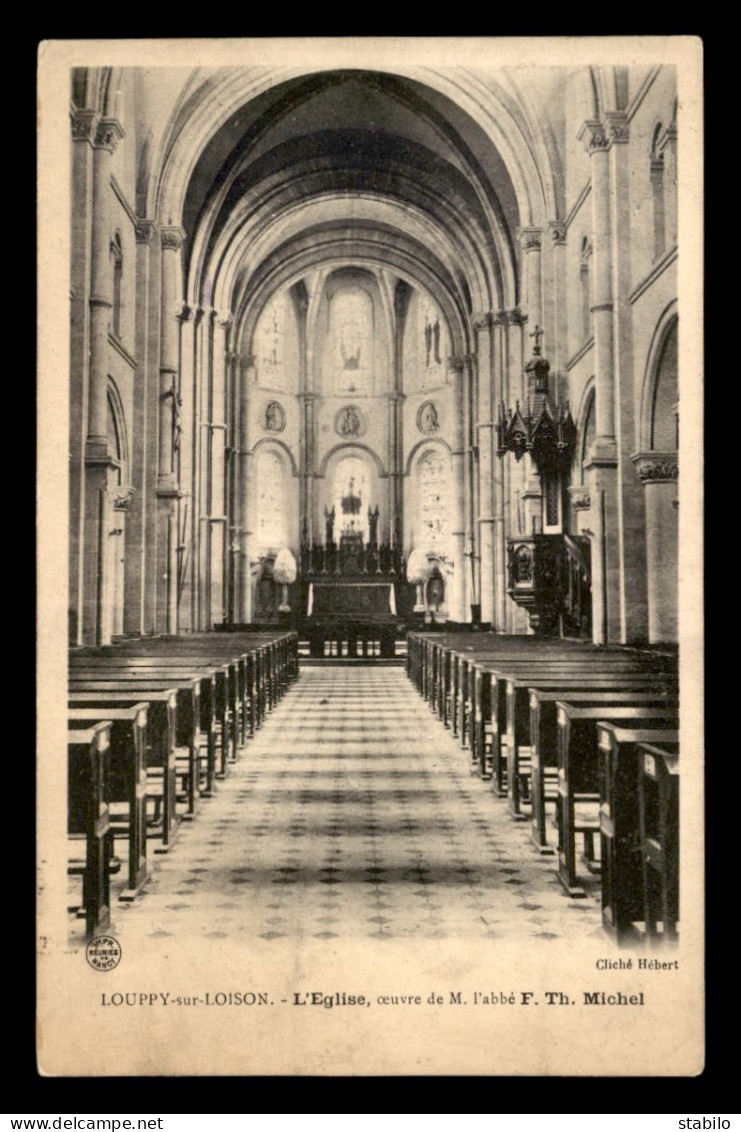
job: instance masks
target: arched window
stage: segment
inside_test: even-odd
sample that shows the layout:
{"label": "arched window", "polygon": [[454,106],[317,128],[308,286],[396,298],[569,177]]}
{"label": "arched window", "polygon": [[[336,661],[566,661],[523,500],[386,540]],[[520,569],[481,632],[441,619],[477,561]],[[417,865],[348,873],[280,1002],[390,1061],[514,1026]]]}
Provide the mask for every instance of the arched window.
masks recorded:
{"label": "arched window", "polygon": [[662,124],[658,123],[655,128],[652,140],[650,163],[650,179],[653,215],[654,260],[658,258],[666,251],[666,238],[664,168],[664,157],[659,148],[659,144],[663,130]]}
{"label": "arched window", "polygon": [[258,381],[262,385],[279,390],[290,388],[298,379],[298,340],[296,319],[293,304],[287,291],[283,291],[275,296],[264,309],[258,321],[254,343]]}
{"label": "arched window", "polygon": [[286,530],[285,477],[283,465],[279,457],[273,452],[263,450],[257,455],[256,478],[257,482],[256,535],[258,545],[264,548],[270,547],[281,548],[286,545]]}
{"label": "arched window", "polygon": [[590,284],[590,263],[592,252],[592,247],[586,235],[582,240],[580,267],[582,337],[585,341],[592,335],[591,295]]}
{"label": "arched window", "polygon": [[355,456],[344,457],[338,464],[334,478],[333,505],[334,509],[336,537],[361,535],[364,542],[368,540],[369,533],[368,516],[368,509],[370,505],[370,485],[368,468],[364,460]]}
{"label": "arched window", "polygon": [[421,546],[426,549],[440,548],[448,538],[449,486],[449,472],[447,456],[441,451],[437,449],[426,452],[419,464]]}
{"label": "arched window", "polygon": [[596,430],[595,399],[595,394],[594,390],[590,393],[584,420],[583,433],[581,439],[581,443],[577,449],[579,461],[579,482],[584,484],[584,464],[588,461],[595,438]]}
{"label": "arched window", "polygon": [[123,267],[123,254],[120,234],[117,232],[111,244],[111,256],[113,263],[112,331],[117,337],[121,336],[122,285]]}
{"label": "arched window", "polygon": [[676,318],[667,333],[661,351],[652,406],[650,446],[653,451],[670,452],[678,449],[678,322]]}
{"label": "arched window", "polygon": [[344,287],[331,297],[329,312],[329,358],[334,377],[334,388],[337,393],[353,392],[371,394],[375,353],[374,326],[374,306],[370,293],[359,287]]}

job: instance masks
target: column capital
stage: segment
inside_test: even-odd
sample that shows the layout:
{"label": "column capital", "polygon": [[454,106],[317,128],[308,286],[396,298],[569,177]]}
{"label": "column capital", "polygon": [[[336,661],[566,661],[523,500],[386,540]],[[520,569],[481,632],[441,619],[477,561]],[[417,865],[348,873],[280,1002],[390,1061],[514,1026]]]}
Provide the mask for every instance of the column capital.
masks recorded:
{"label": "column capital", "polygon": [[135,225],[135,235],[136,243],[150,245],[153,237],[156,231],[156,225],[155,221],[148,219],[138,219]]}
{"label": "column capital", "polygon": [[509,325],[524,325],[528,320],[527,315],[522,312],[519,307],[501,311],[501,319],[504,324]]}
{"label": "column capital", "polygon": [[607,151],[609,144],[603,125],[597,119],[593,119],[584,121],[577,135],[577,140],[582,142],[590,156],[594,153]]}
{"label": "column capital", "polygon": [[214,315],[215,325],[221,329],[228,330],[232,323],[233,319],[232,313],[229,311],[220,311],[214,310]]}
{"label": "column capital", "polygon": [[92,145],[94,141],[96,128],[99,118],[98,114],[95,110],[87,109],[79,109],[71,112],[71,127],[72,139],[75,141],[87,141]]}
{"label": "column capital", "polygon": [[131,486],[124,486],[116,489],[112,495],[112,501],[113,509],[117,511],[126,511],[136,493],[136,489]]}
{"label": "column capital", "polygon": [[552,242],[554,246],[561,246],[566,244],[567,240],[567,227],[565,221],[554,220],[549,222],[548,226]]}
{"label": "column capital", "polygon": [[183,303],[181,310],[178,316],[182,324],[190,322],[195,322],[196,318],[196,308],[192,307],[185,303]]}
{"label": "column capital", "polygon": [[387,393],[387,397],[390,404],[400,404],[406,399],[406,395],[404,393],[397,391],[391,391]]}
{"label": "column capital", "polygon": [[114,118],[103,118],[98,121],[95,129],[94,144],[95,148],[102,148],[113,154],[119,143],[125,136],[125,132],[122,126],[118,120]]}
{"label": "column capital", "polygon": [[573,485],[568,488],[568,493],[571,501],[571,505],[574,511],[590,510],[591,506],[591,499],[589,487],[585,485]]}
{"label": "column capital", "polygon": [[476,331],[487,330],[491,330],[494,326],[498,324],[498,317],[491,311],[485,312],[475,312],[472,317],[472,322],[473,326]]}
{"label": "column capital", "polygon": [[533,251],[540,251],[542,246],[542,229],[533,227],[521,228],[519,234],[521,244],[526,253]]}
{"label": "column capital", "polygon": [[629,140],[629,121],[625,111],[607,111],[603,117],[603,128],[609,145],[618,144],[627,144]]}
{"label": "column capital", "polygon": [[167,225],[162,227],[160,232],[161,246],[163,250],[173,250],[177,251],[181,249],[183,243],[186,238],[186,233],[181,226]]}
{"label": "column capital", "polygon": [[631,457],[638,477],[643,484],[659,482],[671,482],[678,479],[678,456],[676,452],[653,452],[637,453]]}

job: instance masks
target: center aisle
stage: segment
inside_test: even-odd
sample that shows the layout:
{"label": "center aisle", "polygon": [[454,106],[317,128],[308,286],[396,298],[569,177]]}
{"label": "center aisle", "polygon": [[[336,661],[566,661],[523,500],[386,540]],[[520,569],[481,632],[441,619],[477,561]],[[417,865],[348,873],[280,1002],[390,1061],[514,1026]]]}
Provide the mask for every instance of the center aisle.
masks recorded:
{"label": "center aisle", "polygon": [[512,823],[503,802],[469,772],[469,756],[420,699],[402,669],[333,665],[303,668],[299,680],[244,751],[214,798],[204,802],[196,822],[182,828],[169,856],[154,858],[153,876],[135,904],[112,908],[115,933],[124,945],[139,936],[263,939],[310,937],[319,940],[465,937],[558,939],[568,936],[602,936],[597,900],[570,900],[555,876],[553,859],[538,858],[529,843],[529,823]]}

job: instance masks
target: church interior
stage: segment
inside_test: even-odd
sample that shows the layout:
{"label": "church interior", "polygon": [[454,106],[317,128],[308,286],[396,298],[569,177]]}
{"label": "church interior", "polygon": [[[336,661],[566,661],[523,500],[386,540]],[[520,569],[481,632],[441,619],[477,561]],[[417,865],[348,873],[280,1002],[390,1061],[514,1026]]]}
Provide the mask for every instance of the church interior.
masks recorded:
{"label": "church interior", "polygon": [[274,938],[598,938],[671,944],[679,924],[678,501],[679,336],[676,67],[569,66],[339,68],[268,66],[74,68],[70,74],[71,178],[69,518],[69,924],[73,940],[97,934]]}

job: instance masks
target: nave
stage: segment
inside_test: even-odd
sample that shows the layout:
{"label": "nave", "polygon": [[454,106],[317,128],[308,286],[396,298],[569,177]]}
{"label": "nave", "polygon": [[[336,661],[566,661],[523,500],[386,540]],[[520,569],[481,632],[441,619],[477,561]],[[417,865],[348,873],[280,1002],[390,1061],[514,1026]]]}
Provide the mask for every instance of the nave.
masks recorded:
{"label": "nave", "polygon": [[[528,823],[511,822],[503,800],[470,771],[470,756],[418,695],[402,668],[334,664],[302,668],[300,677],[274,709],[210,798],[203,800],[196,822],[182,824],[170,852],[155,859],[148,883],[130,905],[113,900],[111,930],[126,951],[144,938],[264,941],[296,938],[323,940],[421,938],[557,939],[578,934],[602,938],[598,879],[588,882],[587,899],[570,900],[559,883],[553,861],[533,852]],[[84,921],[73,921],[73,941],[84,947]]]}

